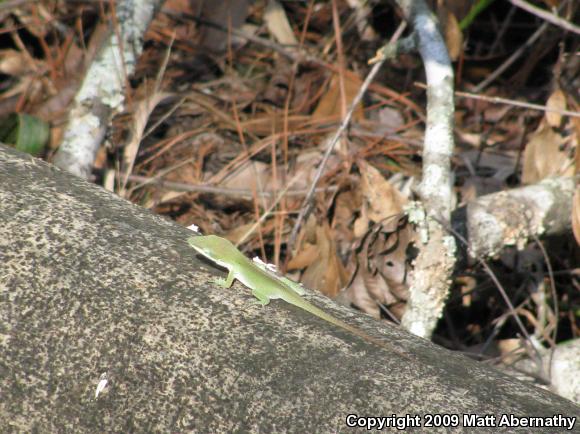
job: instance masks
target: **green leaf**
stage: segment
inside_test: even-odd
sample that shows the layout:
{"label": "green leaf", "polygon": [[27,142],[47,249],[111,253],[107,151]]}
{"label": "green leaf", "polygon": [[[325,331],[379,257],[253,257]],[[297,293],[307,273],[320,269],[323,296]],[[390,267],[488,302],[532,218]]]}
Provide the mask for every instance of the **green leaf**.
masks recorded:
{"label": "green leaf", "polygon": [[28,114],[20,113],[13,113],[8,116],[0,120],[0,141],[12,146],[21,151],[34,155],[40,155],[44,150],[49,138],[49,128],[48,124],[39,118]]}

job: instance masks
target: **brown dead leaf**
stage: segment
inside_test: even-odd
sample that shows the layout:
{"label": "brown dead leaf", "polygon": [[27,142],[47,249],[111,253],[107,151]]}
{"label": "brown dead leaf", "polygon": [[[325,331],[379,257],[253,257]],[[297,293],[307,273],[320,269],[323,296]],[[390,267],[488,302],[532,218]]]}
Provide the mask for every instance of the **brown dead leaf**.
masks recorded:
{"label": "brown dead leaf", "polygon": [[405,121],[399,110],[395,108],[387,106],[384,106],[378,110],[377,116],[381,126],[383,128],[387,131],[397,131],[401,129],[405,123]]}
{"label": "brown dead leaf", "polygon": [[[64,115],[66,110],[78,91],[78,80],[71,79],[67,85],[59,89],[59,92],[42,103],[36,111],[37,115],[48,121],[51,121]],[[61,143],[59,141],[52,143]]]}
{"label": "brown dead leaf", "polygon": [[437,5],[437,16],[444,33],[446,46],[451,60],[456,61],[461,53],[463,46],[463,35],[458,23],[467,13],[470,7],[470,2],[459,0],[438,0]]}
{"label": "brown dead leaf", "polygon": [[318,290],[333,299],[348,282],[348,276],[340,259],[338,256],[331,228],[326,223],[321,227],[316,227],[316,238],[312,244],[305,244],[301,251],[288,265],[288,269],[296,269],[300,265],[309,264],[306,268],[302,277],[302,281],[306,287]]}
{"label": "brown dead leaf", "polygon": [[35,72],[41,62],[39,61],[33,66],[26,55],[18,50],[7,49],[5,50],[0,50],[0,72],[6,75],[19,76]]}
{"label": "brown dead leaf", "polygon": [[525,353],[525,349],[522,345],[521,339],[501,339],[496,342],[504,364],[511,364],[521,357],[521,355]]}
{"label": "brown dead leaf", "polygon": [[268,164],[257,161],[248,161],[234,170],[229,172],[225,180],[220,185],[227,188],[235,189],[244,188],[258,192],[260,191],[260,187],[267,185],[270,178],[270,165]]}
{"label": "brown dead leaf", "polygon": [[392,304],[387,302],[386,298],[378,298],[370,294],[389,295],[389,288],[385,281],[378,276],[360,272],[356,274],[348,288],[343,295],[344,304],[357,306],[355,307],[377,319],[380,319],[381,313],[380,304]]}
{"label": "brown dead leaf", "polygon": [[234,244],[238,244],[252,228],[254,224],[251,222],[241,225],[237,225],[230,230],[225,234],[223,236]]}
{"label": "brown dead leaf", "polygon": [[339,240],[343,243],[351,243],[353,240],[353,231],[351,228],[353,218],[360,209],[361,205],[361,199],[360,192],[358,190],[348,190],[338,192],[334,199],[334,210],[332,223],[332,227]]}
{"label": "brown dead leaf", "polygon": [[[377,238],[374,242],[374,245],[370,245],[368,260],[374,260],[377,269],[379,273],[385,280],[398,299],[406,298],[407,254],[407,249],[409,245],[414,239],[414,233],[411,227],[407,222],[406,217],[392,218],[390,222],[384,222]],[[389,233],[389,226],[393,229]]]}
{"label": "brown dead leaf", "polygon": [[363,207],[367,207],[367,214],[369,219],[375,222],[380,222],[402,212],[403,206],[407,203],[407,199],[395,188],[390,184],[376,168],[361,159],[356,162],[358,166],[361,174],[361,187],[363,199]]}
{"label": "brown dead leaf", "polygon": [[572,213],[572,226],[574,235],[577,242],[580,246],[580,186],[577,186],[574,196],[573,200]]}
{"label": "brown dead leaf", "polygon": [[438,0],[437,7],[438,5],[438,10],[443,9],[449,10],[452,14],[460,20],[464,18],[469,12],[473,5],[473,1],[469,0]]}
{"label": "brown dead leaf", "polygon": [[[566,101],[566,97],[564,93],[561,89],[556,89],[549,98],[546,104],[547,108],[558,110],[566,110],[567,106]],[[547,111],[545,115],[546,120],[549,125],[554,128],[560,128],[562,121],[562,115],[555,112]]]}
{"label": "brown dead leaf", "polygon": [[[552,112],[546,112],[543,120],[536,131],[531,134],[524,153],[522,179],[523,183],[532,183],[550,176],[572,176],[575,172],[579,157],[577,152],[580,135],[580,120]],[[577,110],[577,105],[573,98],[569,98],[558,88],[547,101],[547,106],[554,109],[563,110],[570,106],[572,110]],[[576,152],[576,157],[574,160],[574,152]]]}
{"label": "brown dead leaf", "polygon": [[447,16],[445,27],[445,40],[449,55],[449,56],[452,61],[456,61],[461,53],[463,46],[463,35],[461,30],[459,26],[458,20],[452,12],[448,11]]}
{"label": "brown dead leaf", "polygon": [[370,222],[368,215],[367,206],[360,206],[360,213],[359,217],[355,221],[353,227],[353,234],[356,239],[359,239],[363,237],[365,233],[369,230]]}
{"label": "brown dead leaf", "polygon": [[[314,178],[316,170],[315,164],[318,160],[319,152],[315,151],[313,152],[305,152],[297,158],[294,170],[290,173],[286,174],[286,178],[281,177],[285,169],[282,165],[277,165],[276,178],[270,164],[254,161],[246,161],[233,170],[228,169],[227,173],[220,183],[220,186],[235,189],[243,188],[253,190],[257,192],[263,191],[273,193],[279,193],[291,182],[291,190],[307,190],[311,184],[311,180]],[[276,199],[272,197],[264,201],[268,205]]]}
{"label": "brown dead leaf", "polygon": [[[191,0],[191,7],[195,12],[200,12],[203,19],[216,24],[224,28],[238,28],[244,23],[249,12],[250,1],[246,0],[231,0],[226,3],[219,1],[215,2],[200,0]],[[228,39],[221,30],[208,26],[202,25],[200,29],[200,44],[210,51],[217,52],[223,51],[227,48]]]}
{"label": "brown dead leaf", "polygon": [[296,270],[303,269],[308,267],[316,261],[319,255],[318,248],[313,244],[305,243],[301,249],[296,256],[291,259],[288,264],[288,270]]}
{"label": "brown dead leaf", "polygon": [[522,176],[522,182],[525,184],[530,184],[551,176],[571,176],[573,173],[573,162],[569,155],[562,148],[567,139],[558,131],[553,129],[547,122],[543,121],[535,132],[530,135],[530,139],[524,152]]}
{"label": "brown dead leaf", "polygon": [[269,31],[277,41],[279,43],[285,45],[298,45],[298,41],[291,27],[283,7],[277,0],[269,0],[266,8],[264,12],[264,21]]}
{"label": "brown dead leaf", "polygon": [[380,305],[384,305],[391,315],[399,319],[402,317],[408,297],[408,289],[406,280],[408,263],[407,252],[408,246],[414,238],[414,234],[405,217],[396,217],[375,226],[359,241],[356,251],[357,266],[351,283],[343,295],[342,299],[355,305],[360,309],[376,318],[380,318]]}
{"label": "brown dead leaf", "polygon": [[[163,169],[156,175],[163,176],[164,180],[194,185],[202,183],[209,184],[215,184],[208,170],[204,174],[204,164],[212,165],[212,157],[218,157],[217,149],[221,150],[219,155],[228,154],[229,143],[220,134],[207,132],[200,134],[194,130],[172,134],[162,142],[162,149],[158,152],[149,157],[150,161],[156,161]],[[142,206],[149,207],[157,206],[176,199],[186,194],[182,191],[170,191],[155,188],[149,195],[149,200]],[[227,201],[230,196],[213,195],[212,199],[218,198]],[[222,204],[217,199],[215,207],[222,209]]]}
{"label": "brown dead leaf", "polygon": [[263,91],[262,100],[269,102],[278,107],[284,107],[294,74],[295,73],[290,63],[282,58],[276,62],[276,66]]}
{"label": "brown dead leaf", "polygon": [[[340,82],[338,74],[334,74],[326,92],[321,98],[312,116],[313,120],[326,121],[330,118],[340,119],[342,115],[341,108]],[[345,98],[347,107],[351,104],[354,98],[357,94],[363,82],[352,73],[344,75]],[[362,104],[359,104],[353,114],[353,120],[358,121],[364,119],[364,113]]]}

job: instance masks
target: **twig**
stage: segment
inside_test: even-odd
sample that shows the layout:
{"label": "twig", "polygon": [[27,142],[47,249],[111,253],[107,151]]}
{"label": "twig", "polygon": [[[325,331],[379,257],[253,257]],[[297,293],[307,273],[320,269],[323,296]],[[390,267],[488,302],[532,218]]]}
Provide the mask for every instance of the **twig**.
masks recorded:
{"label": "twig", "polygon": [[[455,95],[459,97],[486,101],[494,103],[511,105],[513,106],[546,112],[552,112],[567,116],[576,117],[580,117],[580,112],[576,111],[563,110],[542,105],[530,103],[499,97],[492,97],[459,91],[455,91]],[[426,88],[425,84],[416,82],[415,85],[421,88]]]}
{"label": "twig", "polygon": [[502,20],[501,26],[495,37],[495,39],[488,51],[490,53],[494,53],[497,47],[503,39],[505,33],[510,27],[512,20],[514,14],[517,9],[516,7],[512,6],[506,15]]}
{"label": "twig", "polygon": [[[481,91],[498,77],[515,62],[518,58],[522,56],[527,49],[532,46],[535,42],[548,28],[549,24],[545,22],[536,30],[525,43],[521,46],[501,65],[488,77],[476,86],[472,91],[476,93]],[[565,0],[561,4],[559,10],[560,10],[569,2]]]}
{"label": "twig", "polygon": [[532,14],[537,16],[550,23],[560,27],[567,31],[574,32],[572,33],[580,34],[580,28],[574,24],[556,15],[539,8],[523,0],[508,0],[514,5]]}
{"label": "twig", "polygon": [[89,67],[70,111],[68,124],[64,132],[63,139],[53,161],[55,165],[85,179],[90,175],[96,154],[106,133],[113,115],[123,109],[126,96],[127,76],[132,74],[135,68],[137,58],[142,51],[143,36],[161,3],[159,0],[146,0],[137,5],[133,2],[117,2],[115,9],[120,29],[110,31],[99,54]]}
{"label": "twig", "polygon": [[[454,227],[458,228],[463,227],[468,236],[470,248],[481,256],[495,256],[507,245],[519,247],[525,246],[533,234],[544,236],[563,233],[570,230],[570,218],[575,187],[578,180],[570,177],[547,178],[536,184],[499,192],[480,197],[455,211],[452,219]],[[521,216],[529,213],[531,217],[529,222],[522,221]]]}
{"label": "twig", "polygon": [[120,197],[127,197],[127,188],[128,176],[132,173],[140,146],[143,140],[146,126],[150,116],[159,101],[158,96],[163,94],[161,90],[163,78],[166,71],[175,38],[175,32],[174,32],[170,43],[166,50],[165,55],[160,67],[151,93],[147,96],[143,102],[145,105],[146,110],[141,110],[141,105],[133,114],[133,119],[130,126],[131,136],[123,150],[122,166],[126,176],[120,178],[118,193]]}
{"label": "twig", "polygon": [[477,85],[473,90],[476,93],[481,91],[485,88],[498,77],[515,62],[518,58],[522,56],[527,49],[532,46],[539,37],[546,31],[548,27],[548,23],[543,23],[525,43],[521,46],[501,65],[491,74],[484,80]]}
{"label": "twig", "polygon": [[418,190],[423,205],[415,210],[418,223],[423,225],[423,236],[410,278],[409,295],[407,307],[402,319],[403,326],[414,334],[427,338],[431,336],[443,311],[449,291],[449,286],[455,263],[455,242],[436,221],[425,216],[435,215],[446,221],[450,219],[453,200],[451,176],[451,158],[454,147],[453,129],[454,113],[453,84],[453,69],[444,40],[438,29],[438,23],[424,0],[397,0],[406,19],[412,27],[417,39],[418,51],[422,59],[426,75],[427,89],[427,119],[424,138],[422,178]]}
{"label": "twig", "polygon": [[340,103],[341,117],[345,116],[347,109],[346,107],[347,103],[346,98],[347,98],[345,86],[345,81],[344,72],[346,63],[344,54],[344,50],[342,42],[342,33],[340,25],[340,21],[337,4],[337,0],[332,0],[332,12],[333,24],[336,47],[338,70],[340,97]]}

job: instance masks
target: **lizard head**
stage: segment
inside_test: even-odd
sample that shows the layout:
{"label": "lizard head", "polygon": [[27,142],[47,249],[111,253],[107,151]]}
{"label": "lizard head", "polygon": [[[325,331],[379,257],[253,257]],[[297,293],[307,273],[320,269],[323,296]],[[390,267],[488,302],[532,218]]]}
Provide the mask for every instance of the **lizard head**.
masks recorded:
{"label": "lizard head", "polygon": [[205,236],[197,236],[188,238],[188,242],[196,251],[202,255],[212,259],[220,259],[224,257],[233,250],[236,250],[233,244],[229,240],[213,235],[209,235]]}

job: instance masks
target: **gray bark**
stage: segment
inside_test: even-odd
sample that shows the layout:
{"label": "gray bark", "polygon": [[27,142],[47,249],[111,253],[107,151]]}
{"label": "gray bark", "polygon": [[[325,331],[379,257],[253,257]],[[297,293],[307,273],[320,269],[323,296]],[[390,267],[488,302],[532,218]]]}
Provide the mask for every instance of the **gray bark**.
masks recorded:
{"label": "gray bark", "polygon": [[468,239],[470,254],[474,257],[496,257],[507,246],[515,246],[519,249],[523,249],[529,241],[536,237],[559,234],[571,231],[571,221],[573,197],[577,182],[574,178],[557,177],[544,179],[538,183],[482,196],[455,211],[452,221],[457,230]]}
{"label": "gray bark", "polygon": [[413,269],[410,275],[409,296],[405,312],[402,319],[402,325],[408,330],[421,337],[430,338],[443,312],[450,289],[450,283],[456,259],[455,254],[455,243],[437,219],[449,222],[453,205],[453,195],[450,170],[451,166],[451,157],[454,148],[453,125],[454,118],[453,69],[444,40],[438,29],[438,22],[424,0],[396,0],[408,22],[412,25],[417,41],[417,47],[425,68],[427,88],[427,116],[422,157],[423,161],[422,179],[419,188],[419,192],[427,217],[423,222],[416,222],[427,232],[428,238],[415,245],[419,250],[413,264]]}
{"label": "gray bark", "polygon": [[64,137],[54,158],[54,164],[81,177],[88,177],[91,172],[97,152],[106,134],[114,114],[122,111],[125,100],[125,86],[128,82],[128,78],[133,72],[143,48],[144,35],[150,23],[161,4],[162,0],[126,0],[115,3],[116,22],[112,23],[109,35],[101,48],[97,57],[91,64],[87,71],[69,114],[69,121],[64,133]]}
{"label": "gray bark", "polygon": [[[305,432],[346,432],[345,419],[350,414],[373,416],[447,414],[542,416],[580,416],[580,408],[565,399],[513,379],[489,367],[437,347],[427,341],[316,296],[308,299],[384,342],[386,347],[375,346],[278,300],[263,308],[252,302],[249,293],[238,285],[230,290],[218,289],[207,280],[219,271],[198,259],[186,242],[189,231],[48,164],[0,146],[0,424],[2,432]],[[95,398],[96,387],[105,372],[108,386]],[[529,428],[507,428],[501,432],[529,432]],[[460,426],[446,432],[474,432]],[[408,355],[408,359],[390,351],[391,347]],[[552,427],[533,432],[556,432]],[[437,432],[424,427],[417,431]]]}

